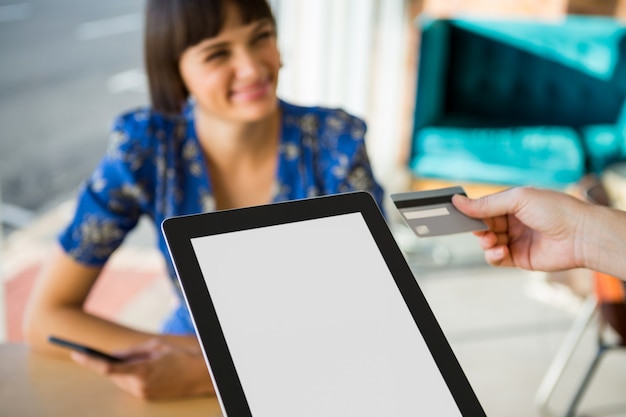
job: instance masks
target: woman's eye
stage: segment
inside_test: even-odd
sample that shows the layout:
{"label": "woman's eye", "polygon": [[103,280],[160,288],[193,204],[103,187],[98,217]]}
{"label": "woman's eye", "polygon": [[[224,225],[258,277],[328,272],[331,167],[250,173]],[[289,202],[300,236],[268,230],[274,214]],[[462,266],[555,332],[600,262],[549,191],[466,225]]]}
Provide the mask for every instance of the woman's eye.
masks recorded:
{"label": "woman's eye", "polygon": [[261,41],[272,37],[274,33],[272,30],[268,30],[258,33],[254,39],[256,41]]}
{"label": "woman's eye", "polygon": [[221,58],[223,58],[227,56],[227,51],[221,50],[217,51],[216,51],[209,54],[205,57],[205,62],[207,62],[217,60]]}

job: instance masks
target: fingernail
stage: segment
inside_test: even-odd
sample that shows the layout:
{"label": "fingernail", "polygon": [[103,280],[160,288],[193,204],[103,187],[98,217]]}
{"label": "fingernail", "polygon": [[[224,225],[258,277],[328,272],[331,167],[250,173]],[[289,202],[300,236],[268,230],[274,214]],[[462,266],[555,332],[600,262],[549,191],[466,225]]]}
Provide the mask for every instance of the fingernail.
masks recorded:
{"label": "fingernail", "polygon": [[467,197],[461,194],[455,194],[454,196],[453,194],[453,199],[460,201],[460,200],[467,201],[468,199]]}

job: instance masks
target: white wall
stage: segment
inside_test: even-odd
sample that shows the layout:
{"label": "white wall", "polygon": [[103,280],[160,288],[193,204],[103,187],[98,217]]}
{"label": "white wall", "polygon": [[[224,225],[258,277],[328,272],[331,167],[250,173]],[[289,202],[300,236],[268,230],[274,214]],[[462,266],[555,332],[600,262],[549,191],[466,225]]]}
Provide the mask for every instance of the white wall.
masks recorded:
{"label": "white wall", "polygon": [[340,107],[353,114],[365,119],[369,127],[366,139],[369,153],[377,177],[389,188],[397,176],[398,158],[401,143],[403,108],[406,68],[406,37],[409,20],[405,15],[406,5],[404,0],[272,0],[272,4],[278,24],[278,34],[283,63],[278,89],[280,98],[299,104]]}

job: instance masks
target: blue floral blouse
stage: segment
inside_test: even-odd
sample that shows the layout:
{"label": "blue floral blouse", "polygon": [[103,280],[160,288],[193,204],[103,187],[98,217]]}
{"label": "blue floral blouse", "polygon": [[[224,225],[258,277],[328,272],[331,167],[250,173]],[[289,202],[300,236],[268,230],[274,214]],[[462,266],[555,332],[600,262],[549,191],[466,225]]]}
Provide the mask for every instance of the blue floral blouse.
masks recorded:
{"label": "blue floral blouse", "polygon": [[[158,246],[166,261],[170,276],[180,296],[180,290],[160,227],[161,221],[171,216],[214,211],[215,205],[208,170],[194,127],[193,103],[179,117],[166,117],[146,108],[122,114],[114,122],[107,151],[93,174],[81,187],[73,220],[61,234],[59,240],[65,251],[80,263],[92,266],[102,266],[144,214],[150,218],[158,232]],[[316,107],[302,107],[279,101],[282,117],[278,164],[273,197],[273,202],[358,190],[370,191],[382,210],[383,190],[374,178],[365,146],[364,137],[366,126],[363,121],[341,110]],[[164,325],[163,332],[181,334],[192,334],[194,330],[184,302],[179,307]]]}

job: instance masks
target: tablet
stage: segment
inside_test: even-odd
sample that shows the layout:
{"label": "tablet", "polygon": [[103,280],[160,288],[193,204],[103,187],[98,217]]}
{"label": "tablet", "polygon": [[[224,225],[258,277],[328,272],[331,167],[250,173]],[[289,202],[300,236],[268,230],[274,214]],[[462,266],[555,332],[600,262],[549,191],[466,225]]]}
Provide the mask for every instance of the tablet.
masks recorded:
{"label": "tablet", "polygon": [[485,416],[484,412],[372,196],[364,191],[245,208],[170,218],[163,222],[162,228],[224,415],[234,417],[336,417]]}

